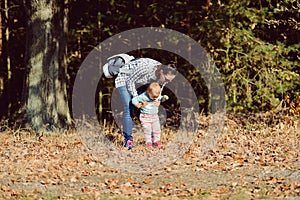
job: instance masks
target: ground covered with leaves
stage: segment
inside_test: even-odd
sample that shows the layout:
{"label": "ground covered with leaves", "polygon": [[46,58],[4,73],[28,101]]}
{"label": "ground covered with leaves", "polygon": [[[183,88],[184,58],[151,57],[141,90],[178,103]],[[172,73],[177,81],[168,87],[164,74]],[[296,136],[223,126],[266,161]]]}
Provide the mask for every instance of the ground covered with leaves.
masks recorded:
{"label": "ground covered with leaves", "polygon": [[[207,132],[210,116],[199,116],[199,127],[192,144],[184,154],[175,161],[160,168],[148,171],[144,173],[125,172],[106,165],[102,157],[92,152],[82,140],[81,134],[76,132],[59,135],[43,135],[37,136],[29,132],[8,130],[0,133],[0,199],[277,199],[295,199],[300,198],[300,116],[290,116],[272,113],[264,114],[239,115],[227,114],[225,118],[225,124],[214,148],[203,154],[201,147]],[[145,153],[160,151],[155,149],[151,150],[144,149],[143,145],[137,143],[135,151],[141,151]],[[164,128],[163,134],[167,132],[168,128]]]}

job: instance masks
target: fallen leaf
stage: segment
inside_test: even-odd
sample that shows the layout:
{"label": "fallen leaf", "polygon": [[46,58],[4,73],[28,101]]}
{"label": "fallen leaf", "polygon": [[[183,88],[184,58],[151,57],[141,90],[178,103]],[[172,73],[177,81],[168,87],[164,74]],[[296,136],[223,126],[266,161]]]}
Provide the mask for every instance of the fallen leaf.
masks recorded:
{"label": "fallen leaf", "polygon": [[149,178],[145,178],[147,179],[144,179],[143,183],[148,184],[153,181]]}

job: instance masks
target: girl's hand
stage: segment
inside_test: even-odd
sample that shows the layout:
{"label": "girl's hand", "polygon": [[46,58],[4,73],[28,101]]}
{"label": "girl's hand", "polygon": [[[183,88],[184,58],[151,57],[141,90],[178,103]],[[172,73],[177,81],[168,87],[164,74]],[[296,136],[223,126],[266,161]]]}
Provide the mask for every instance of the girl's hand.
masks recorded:
{"label": "girl's hand", "polygon": [[163,95],[164,100],[168,100],[170,98],[166,95]]}
{"label": "girl's hand", "polygon": [[159,100],[158,100],[154,102],[154,105],[158,107],[160,105],[161,101]]}

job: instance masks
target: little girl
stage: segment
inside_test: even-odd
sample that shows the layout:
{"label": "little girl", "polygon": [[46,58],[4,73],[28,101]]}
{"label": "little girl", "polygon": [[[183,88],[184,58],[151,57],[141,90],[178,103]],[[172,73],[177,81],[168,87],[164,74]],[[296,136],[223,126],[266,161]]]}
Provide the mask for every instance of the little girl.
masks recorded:
{"label": "little girl", "polygon": [[138,109],[139,107],[141,112],[140,115],[140,119],[144,133],[145,140],[147,148],[151,148],[153,144],[153,146],[160,147],[162,146],[160,139],[161,131],[159,118],[158,114],[158,110],[160,103],[169,99],[170,98],[166,95],[161,96],[161,89],[160,85],[156,82],[154,82],[150,84],[145,92],[137,96],[132,99],[132,104],[136,106]]}

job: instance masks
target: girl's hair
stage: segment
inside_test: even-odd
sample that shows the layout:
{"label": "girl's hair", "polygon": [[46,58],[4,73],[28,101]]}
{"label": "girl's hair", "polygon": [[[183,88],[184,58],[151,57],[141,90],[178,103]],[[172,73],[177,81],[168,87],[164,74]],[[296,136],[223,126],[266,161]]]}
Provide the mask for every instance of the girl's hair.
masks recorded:
{"label": "girl's hair", "polygon": [[156,75],[159,76],[159,73],[161,69],[163,72],[163,74],[168,75],[166,74],[171,74],[176,76],[178,72],[177,72],[175,64],[171,63],[172,64],[165,65],[161,64],[163,65],[159,65],[156,71]]}
{"label": "girl's hair", "polygon": [[161,87],[157,82],[153,82],[148,85],[150,86],[148,86],[146,91],[148,94],[151,93],[159,94],[161,89]]}

